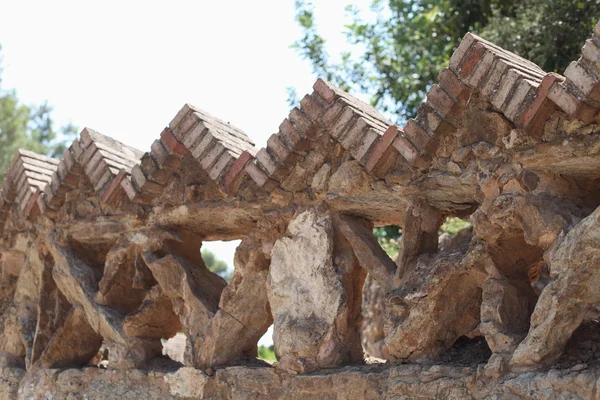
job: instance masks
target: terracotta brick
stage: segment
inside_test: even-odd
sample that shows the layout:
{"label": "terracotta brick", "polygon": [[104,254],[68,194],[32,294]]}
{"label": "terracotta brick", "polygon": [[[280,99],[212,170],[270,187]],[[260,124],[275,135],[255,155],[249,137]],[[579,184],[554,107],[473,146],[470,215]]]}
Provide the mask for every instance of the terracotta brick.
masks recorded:
{"label": "terracotta brick", "polygon": [[368,125],[365,119],[360,116],[349,129],[343,134],[338,137],[340,143],[345,149],[349,149],[363,136],[366,129]]}
{"label": "terracotta brick", "polygon": [[181,122],[189,116],[193,111],[193,110],[190,105],[186,103],[178,112],[171,122],[169,124],[169,130],[170,128],[173,132]]}
{"label": "terracotta brick", "polygon": [[594,107],[584,103],[576,98],[574,94],[570,92],[564,84],[558,82],[552,85],[548,93],[548,98],[569,115],[572,117],[580,119],[587,123],[593,122],[597,111]]}
{"label": "terracotta brick", "polygon": [[72,144],[69,148],[71,151],[73,155],[75,160],[81,163],[81,157],[83,153],[83,148],[82,148],[78,139],[75,139]]}
{"label": "terracotta brick", "polygon": [[337,138],[342,137],[347,130],[354,125],[351,122],[354,117],[354,113],[350,107],[345,107],[341,115],[335,123],[329,130],[332,137]]}
{"label": "terracotta brick", "polygon": [[123,197],[123,192],[124,190],[121,184],[123,180],[127,177],[127,173],[125,171],[121,171],[111,182],[102,193],[101,198],[102,202],[110,204],[114,206],[118,205],[119,200]]}
{"label": "terracotta brick", "polygon": [[166,161],[169,156],[167,151],[160,140],[155,140],[151,146],[151,154],[155,161],[159,166],[162,166]]}
{"label": "terracotta brick", "polygon": [[248,151],[244,151],[234,162],[229,168],[226,173],[223,179],[223,187],[225,188],[226,192],[231,194],[237,192],[237,188],[245,171],[244,169],[246,165],[253,157]]}
{"label": "terracotta brick", "polygon": [[169,152],[172,155],[179,157],[183,157],[189,153],[187,149],[177,140],[171,131],[168,128],[163,130],[161,134],[161,141],[164,146]]}
{"label": "terracotta brick", "polygon": [[289,119],[292,124],[296,129],[296,130],[303,138],[307,138],[314,133],[315,127],[313,123],[301,110],[296,107],[290,112]]}
{"label": "terracotta brick", "polygon": [[122,186],[124,192],[130,200],[134,200],[135,196],[136,197],[137,193],[131,182],[129,177],[125,177],[121,182],[121,188]]}
{"label": "terracotta brick", "polygon": [[427,100],[430,105],[435,108],[442,117],[446,117],[450,113],[452,109],[456,104],[453,98],[447,93],[438,85],[433,85],[427,94]]}
{"label": "terracotta brick", "polygon": [[199,116],[195,112],[190,112],[181,122],[175,129],[170,129],[174,136],[178,141],[183,142],[183,140],[189,133],[197,125],[200,120]]}
{"label": "terracotta brick", "polygon": [[525,109],[529,102],[531,102],[538,86],[537,84],[526,79],[521,79],[510,100],[504,104],[503,110],[506,117],[510,120],[514,122],[517,118],[521,111]]}
{"label": "terracotta brick", "polygon": [[516,71],[510,68],[500,81],[498,89],[492,97],[491,102],[497,110],[502,110],[505,102],[509,101],[514,90],[518,84],[518,82],[521,78],[521,75]]}
{"label": "terracotta brick", "polygon": [[419,151],[403,134],[398,134],[393,143],[394,148],[398,151],[403,158],[410,163],[414,162],[420,155]]}
{"label": "terracotta brick", "polygon": [[207,125],[202,121],[198,121],[194,127],[183,137],[182,143],[189,151],[193,151],[196,145],[201,141],[208,129]]}
{"label": "terracotta brick", "polygon": [[145,153],[143,157],[141,158],[140,162],[140,166],[145,176],[150,177],[152,177],[154,174],[159,168],[159,166],[149,153]]}
{"label": "terracotta brick", "polygon": [[375,144],[380,135],[377,131],[372,128],[368,128],[359,139],[355,144],[350,151],[351,155],[357,160],[362,162],[364,164],[367,162],[363,160],[369,151]]}
{"label": "terracotta brick", "polygon": [[278,160],[282,162],[286,160],[290,153],[290,150],[287,149],[283,142],[279,139],[279,135],[274,134],[270,136],[267,142],[267,146],[270,151]]}
{"label": "terracotta brick", "polygon": [[268,180],[268,176],[253,162],[249,162],[245,165],[244,169],[248,174],[253,181],[260,187],[262,187],[266,184]]}
{"label": "terracotta brick", "polygon": [[582,63],[578,62],[572,62],[565,71],[564,76],[587,98],[589,98],[595,101],[600,101],[600,86],[594,77],[587,71]]}
{"label": "terracotta brick", "polygon": [[138,164],[132,168],[131,175],[131,181],[133,185],[137,192],[141,192],[143,187],[144,187],[147,182],[148,181],[141,168]]}
{"label": "terracotta brick", "polygon": [[506,64],[498,60],[496,60],[490,73],[486,79],[484,84],[481,88],[481,94],[485,97],[489,99],[494,94],[497,87],[503,76],[508,68]]}
{"label": "terracotta brick", "polygon": [[419,150],[424,152],[430,140],[430,137],[423,128],[420,127],[414,119],[409,119],[407,124],[403,130],[405,135],[416,145]]}
{"label": "terracotta brick", "polygon": [[460,102],[464,102],[468,100],[471,94],[471,90],[465,85],[460,81],[454,72],[447,68],[443,68],[438,77],[438,81],[448,94],[452,96],[456,101]]}
{"label": "terracotta brick", "polygon": [[217,141],[211,133],[212,132],[208,131],[204,135],[202,139],[196,146],[192,151],[192,155],[195,159],[199,161],[204,158],[205,155],[216,145]]}
{"label": "terracotta brick", "polygon": [[276,161],[272,157],[265,148],[261,148],[256,155],[256,158],[260,166],[270,175],[271,175],[278,169],[278,165]]}
{"label": "terracotta brick", "polygon": [[479,62],[483,59],[486,52],[486,47],[480,43],[476,43],[465,56],[459,68],[459,75],[464,79],[468,78],[471,74]]}
{"label": "terracotta brick", "polygon": [[319,78],[312,87],[326,102],[331,103],[336,99],[336,95],[333,89],[331,88],[329,83]]}
{"label": "terracotta brick", "polygon": [[229,151],[225,151],[219,158],[209,172],[209,177],[214,181],[218,181],[220,176],[232,165],[235,160]]}
{"label": "terracotta brick", "polygon": [[418,107],[417,115],[415,119],[420,127],[424,129],[430,137],[437,135],[441,135],[453,132],[455,130],[454,126],[447,122],[438,114],[436,110],[427,103],[423,103]]}
{"label": "terracotta brick", "polygon": [[341,113],[344,107],[344,102],[338,101],[331,106],[323,115],[321,118],[321,121],[324,127],[327,128],[331,126],[337,120]]}
{"label": "terracotta brick", "polygon": [[481,86],[484,80],[489,74],[492,68],[493,63],[496,58],[495,54],[491,51],[486,51],[484,55],[473,71],[467,79],[466,78],[466,83],[471,87],[477,89]]}
{"label": "terracotta brick", "polygon": [[463,38],[459,44],[459,45],[454,51],[450,59],[449,68],[454,71],[457,72],[460,64],[462,63],[463,59],[468,52],[475,41],[474,35],[467,33]]}
{"label": "terracotta brick", "polygon": [[313,99],[310,95],[305,95],[300,104],[302,112],[306,115],[313,121],[317,121],[319,118],[323,110],[319,103]]}
{"label": "terracotta brick", "polygon": [[37,206],[37,200],[41,193],[41,191],[39,188],[33,192],[32,193],[28,199],[27,202],[23,208],[23,214],[25,218],[36,217],[34,216],[39,215],[39,210]]}
{"label": "terracotta brick", "polygon": [[105,171],[100,177],[97,182],[94,186],[95,191],[99,193],[102,193],[104,189],[115,176],[118,175],[118,171],[115,175],[111,170],[105,170]]}
{"label": "terracotta brick", "polygon": [[582,56],[586,61],[587,64],[592,68],[593,68],[596,74],[600,74],[600,48],[592,39],[588,39],[585,44],[582,50]]}
{"label": "terracotta brick", "polygon": [[538,88],[536,96],[532,102],[519,116],[516,122],[517,127],[524,129],[535,137],[540,138],[543,132],[542,131],[543,125],[557,107],[548,97],[549,90],[555,83],[564,81],[564,77],[554,73],[549,73],[544,78]]}
{"label": "terracotta brick", "polygon": [[367,157],[366,168],[368,172],[372,171],[380,161],[397,136],[400,129],[395,125],[391,125],[386,131],[382,137],[378,140],[372,150]]}
{"label": "terracotta brick", "polygon": [[37,211],[38,215],[43,215],[46,211],[47,209],[47,205],[45,199],[45,195],[43,192],[37,197],[36,206]]}
{"label": "terracotta brick", "polygon": [[214,164],[221,155],[226,149],[220,142],[214,140],[214,146],[205,153],[199,161],[201,166],[205,171],[209,171],[209,170]]}
{"label": "terracotta brick", "polygon": [[288,149],[293,150],[295,149],[297,144],[302,140],[301,136],[299,134],[288,119],[284,119],[284,121],[280,124],[279,129],[279,137],[284,144],[285,144]]}

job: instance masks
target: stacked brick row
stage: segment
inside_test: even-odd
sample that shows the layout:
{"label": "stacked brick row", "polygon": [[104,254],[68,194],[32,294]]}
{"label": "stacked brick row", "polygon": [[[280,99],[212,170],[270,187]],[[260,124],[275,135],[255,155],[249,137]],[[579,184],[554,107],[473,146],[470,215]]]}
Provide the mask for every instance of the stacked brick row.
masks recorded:
{"label": "stacked brick row", "polygon": [[163,131],[160,139],[154,142],[149,153],[144,154],[139,165],[135,166],[132,171],[131,188],[128,192],[132,200],[144,204],[150,204],[163,190],[173,172],[179,168],[181,158],[189,154],[197,161],[204,172],[224,189],[229,192],[232,186],[229,177],[232,170],[239,169],[239,165],[243,160],[247,160],[255,154],[254,144],[244,132],[234,126],[190,105],[186,104]]}
{"label": "stacked brick row", "polygon": [[26,150],[18,150],[11,163],[2,186],[0,197],[0,227],[4,225],[10,209],[13,203],[17,203],[19,209],[26,217],[39,212],[41,200],[40,195],[44,189],[51,181],[52,175],[56,172],[58,165],[58,161],[54,159]]}
{"label": "stacked brick row", "polygon": [[577,61],[573,61],[564,72],[565,79],[557,82],[549,93],[549,97],[560,107],[570,115],[589,123],[594,121],[598,122],[600,118],[598,111],[600,108],[600,21],[595,27],[592,38],[587,40],[582,51],[582,55]]}
{"label": "stacked brick row", "polygon": [[[546,73],[533,63],[469,33],[463,39],[450,60],[449,70],[468,88],[479,93],[519,128],[538,138],[542,137],[544,124],[553,112],[560,109],[572,117],[590,123],[598,120],[600,105],[600,22],[596,27],[592,38],[585,43],[582,57],[567,68],[564,77],[554,73]],[[429,101],[433,91],[438,90],[434,87],[428,96]],[[439,85],[443,86],[441,73]]]}
{"label": "stacked brick row", "polygon": [[44,205],[51,210],[56,210],[64,203],[66,192],[78,187],[81,178],[85,176],[94,189],[105,203],[114,204],[121,200],[122,191],[118,190],[123,182],[128,180],[133,166],[137,164],[142,154],[139,150],[132,148],[86,127],[81,134],[65,152],[56,172],[52,176],[51,183],[44,189]]}

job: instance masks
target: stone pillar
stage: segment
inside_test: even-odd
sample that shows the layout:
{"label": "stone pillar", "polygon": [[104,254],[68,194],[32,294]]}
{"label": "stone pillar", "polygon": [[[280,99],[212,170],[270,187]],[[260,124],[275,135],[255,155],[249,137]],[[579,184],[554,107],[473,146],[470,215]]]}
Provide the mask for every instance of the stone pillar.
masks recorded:
{"label": "stone pillar", "polygon": [[361,296],[365,273],[359,266],[349,245],[340,239],[334,239],[335,233],[332,216],[327,213],[319,213],[313,208],[296,215],[289,225],[287,236],[278,240],[273,248],[267,291],[274,319],[274,345],[280,368],[291,373],[301,373],[320,368],[337,366],[362,356],[359,333]]}

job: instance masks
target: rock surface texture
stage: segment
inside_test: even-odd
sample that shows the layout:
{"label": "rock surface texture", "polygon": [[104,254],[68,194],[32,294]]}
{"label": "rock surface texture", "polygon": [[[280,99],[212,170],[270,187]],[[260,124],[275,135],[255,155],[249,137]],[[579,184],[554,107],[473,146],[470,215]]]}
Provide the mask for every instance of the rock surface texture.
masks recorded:
{"label": "rock surface texture", "polygon": [[[230,398],[234,399],[423,398],[597,398],[600,374],[600,112],[597,91],[600,81],[600,24],[576,61],[561,75],[543,72],[538,66],[472,34],[466,34],[415,116],[402,128],[391,123],[375,109],[320,79],[261,149],[240,129],[186,103],[145,154],[86,127],[59,160],[22,150],[15,154],[0,191],[0,399],[60,398]],[[235,272],[230,284],[207,269],[200,252],[203,241],[241,239],[235,255]],[[373,237],[373,227],[401,225],[402,236],[398,259],[392,260]],[[257,360],[257,341],[274,324],[275,363]],[[437,235],[447,216],[469,220],[472,226],[453,237]],[[164,351],[161,342],[178,335]]]}

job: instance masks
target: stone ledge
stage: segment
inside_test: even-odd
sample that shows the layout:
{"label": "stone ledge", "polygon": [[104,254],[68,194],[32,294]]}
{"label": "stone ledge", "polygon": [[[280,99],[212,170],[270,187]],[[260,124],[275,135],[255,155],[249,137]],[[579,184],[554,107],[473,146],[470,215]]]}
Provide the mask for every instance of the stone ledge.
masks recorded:
{"label": "stone ledge", "polygon": [[341,398],[364,399],[405,399],[442,398],[446,399],[529,398],[535,392],[537,398],[569,398],[590,399],[594,398],[600,375],[600,367],[587,369],[583,364],[570,369],[505,375],[500,379],[485,371],[482,364],[476,368],[442,365],[425,366],[417,365],[404,365],[392,367],[382,364],[367,365],[325,370],[310,374],[292,376],[267,367],[231,367],[217,370],[213,376],[207,376],[201,370],[185,367],[173,372],[130,370],[120,372],[95,368],[56,370],[42,370],[26,373],[23,369],[5,368],[0,370],[0,399],[50,398],[54,400],[76,398],[99,399],[225,399],[337,399]]}

